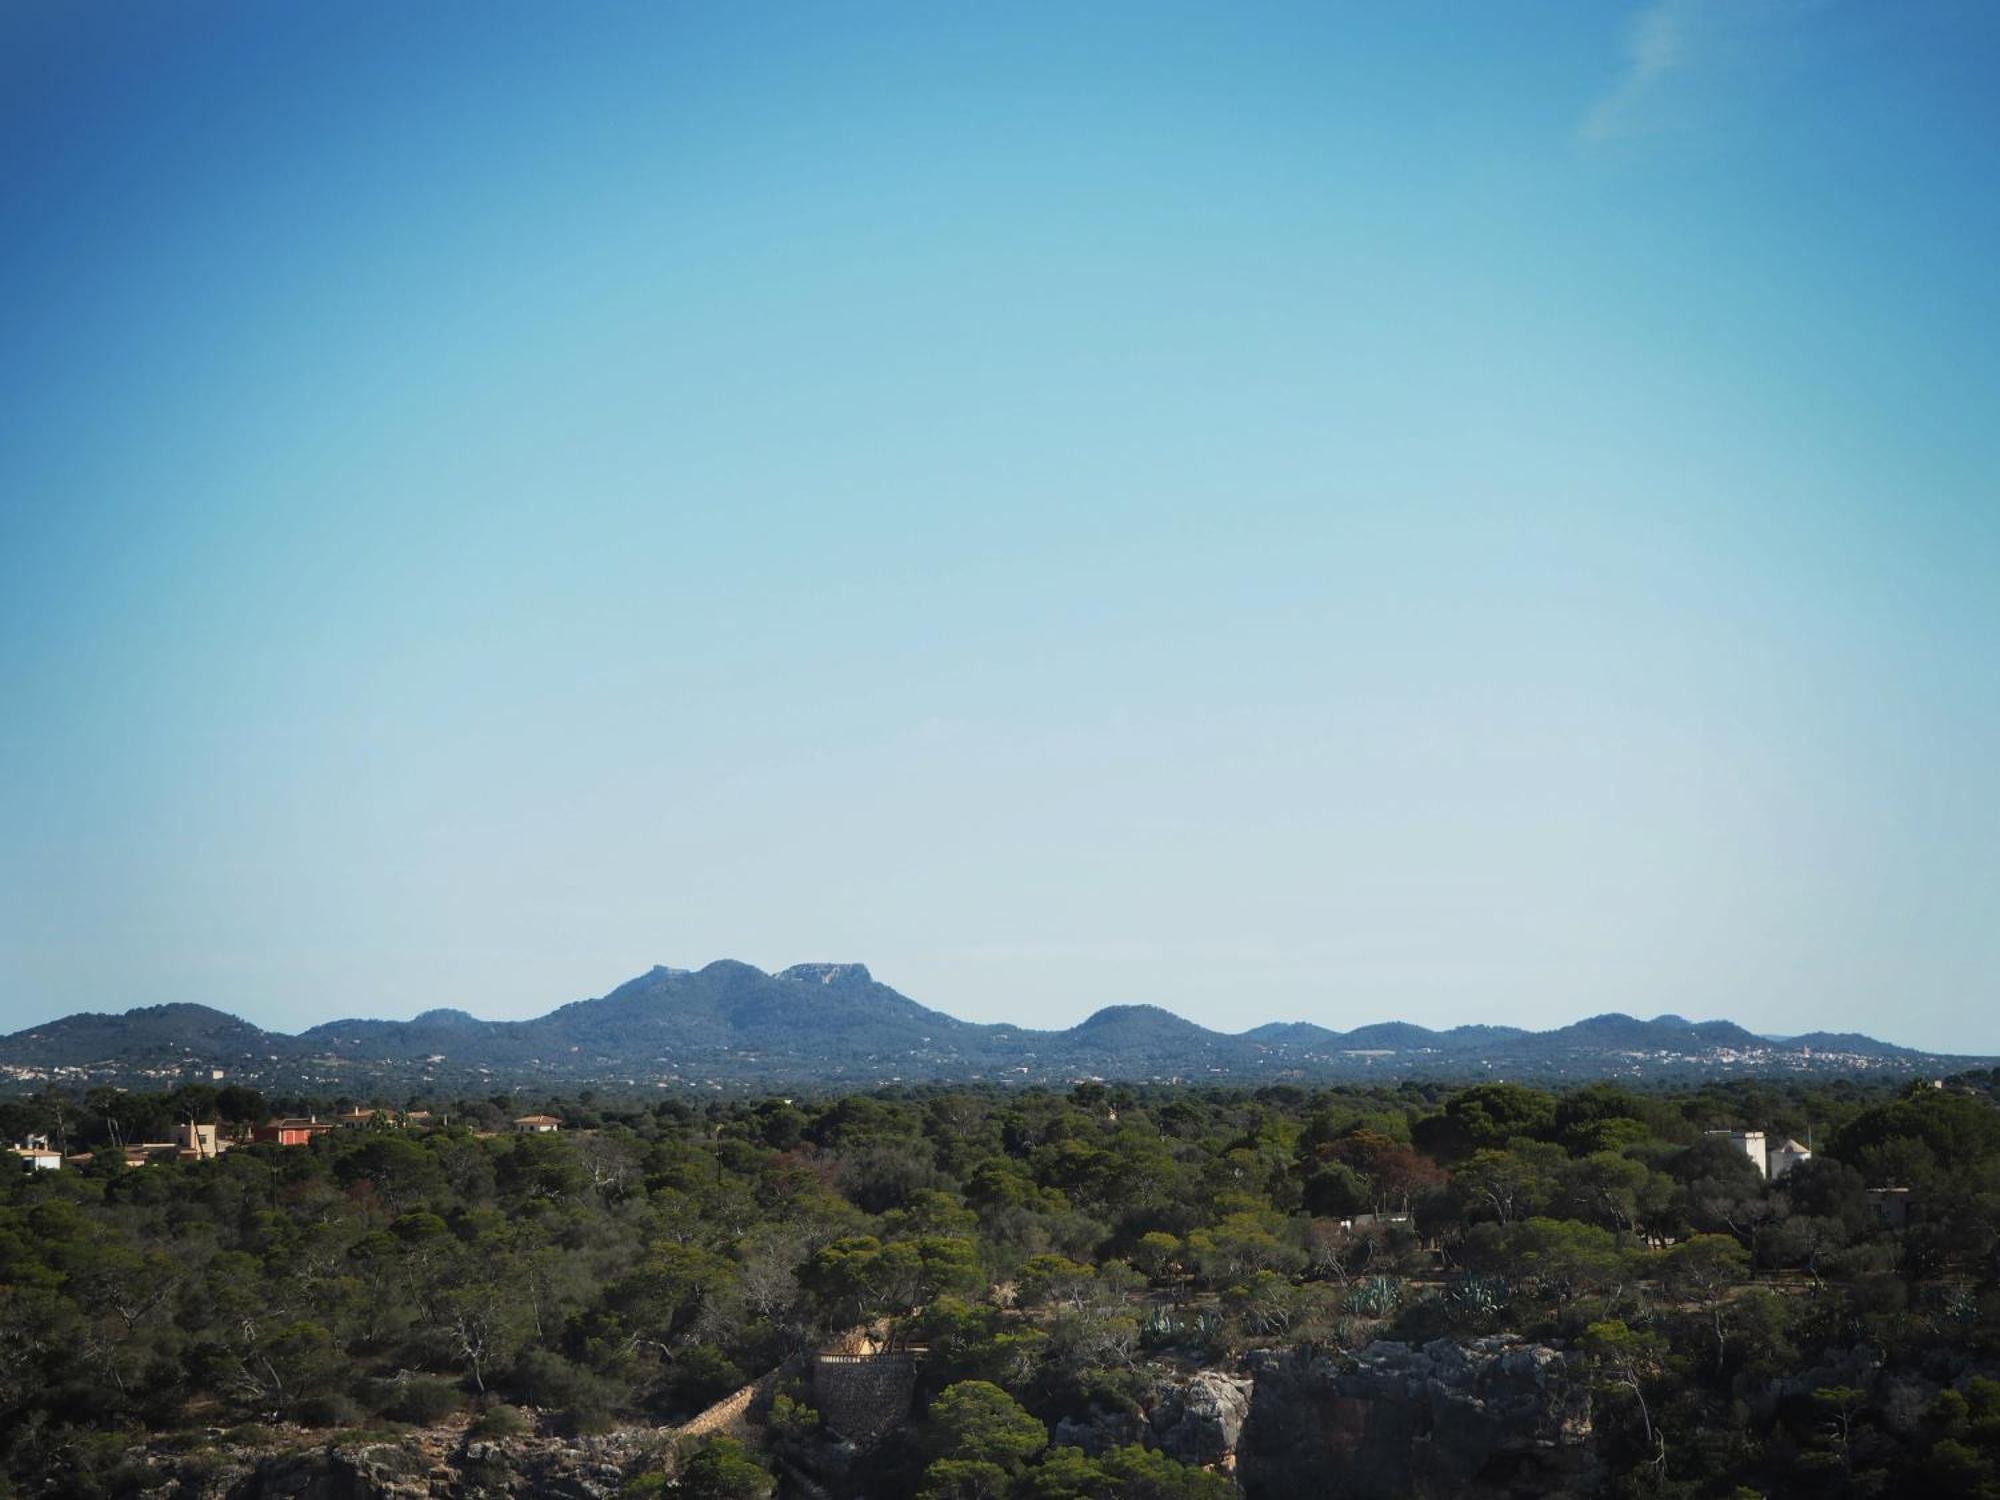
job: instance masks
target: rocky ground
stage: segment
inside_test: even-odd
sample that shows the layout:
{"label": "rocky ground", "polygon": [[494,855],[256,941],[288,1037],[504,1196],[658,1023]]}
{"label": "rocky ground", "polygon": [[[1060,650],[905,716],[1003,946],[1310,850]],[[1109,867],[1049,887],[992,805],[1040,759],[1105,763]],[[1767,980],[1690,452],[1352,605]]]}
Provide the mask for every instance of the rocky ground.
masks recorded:
{"label": "rocky ground", "polygon": [[1357,1500],[1400,1500],[1404,1497],[1531,1497],[1588,1487],[1592,1429],[1589,1393],[1561,1351],[1506,1335],[1460,1342],[1442,1339],[1419,1347],[1381,1340],[1353,1353],[1265,1352],[1250,1356],[1252,1400],[1239,1453],[1239,1476],[1251,1497],[1333,1492]]}
{"label": "rocky ground", "polygon": [[601,1500],[616,1495],[629,1476],[661,1465],[668,1446],[658,1428],[629,1429],[598,1436],[474,1437],[461,1425],[396,1434],[366,1433],[327,1435],[280,1429],[250,1443],[214,1433],[212,1444],[146,1454],[159,1482],[146,1493],[162,1500],[440,1500],[499,1500],[503,1497],[547,1496],[559,1500]]}
{"label": "rocky ground", "polygon": [[[1176,1459],[1234,1474],[1251,1500],[1321,1493],[1355,1497],[1456,1496],[1500,1500],[1588,1487],[1591,1422],[1588,1393],[1561,1350],[1506,1337],[1419,1346],[1380,1341],[1351,1352],[1267,1351],[1250,1355],[1242,1370],[1161,1371],[1135,1410],[1099,1411],[1058,1422],[1051,1439],[1095,1453],[1134,1442],[1158,1448]],[[648,1426],[583,1437],[477,1435],[462,1419],[453,1425],[412,1431],[324,1435],[296,1429],[269,1431],[247,1440],[220,1433],[148,1452],[159,1500],[499,1500],[503,1497],[608,1500],[631,1478],[671,1462],[675,1431]]]}

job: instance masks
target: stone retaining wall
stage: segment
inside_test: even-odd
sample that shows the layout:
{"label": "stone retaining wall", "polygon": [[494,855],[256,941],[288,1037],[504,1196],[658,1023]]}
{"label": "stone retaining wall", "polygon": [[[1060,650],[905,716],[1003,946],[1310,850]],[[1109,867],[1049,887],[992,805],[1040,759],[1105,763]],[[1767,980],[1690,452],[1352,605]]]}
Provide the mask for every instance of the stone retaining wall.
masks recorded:
{"label": "stone retaining wall", "polygon": [[811,1400],[829,1431],[865,1447],[878,1440],[908,1418],[914,1393],[917,1369],[915,1356],[905,1353],[861,1355],[815,1355],[811,1365]]}

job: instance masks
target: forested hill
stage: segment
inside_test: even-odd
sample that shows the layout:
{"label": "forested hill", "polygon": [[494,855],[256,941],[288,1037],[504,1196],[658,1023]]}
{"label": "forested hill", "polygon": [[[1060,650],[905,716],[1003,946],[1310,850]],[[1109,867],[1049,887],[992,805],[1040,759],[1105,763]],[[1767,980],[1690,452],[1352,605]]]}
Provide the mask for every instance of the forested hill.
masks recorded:
{"label": "forested hill", "polygon": [[971,1023],[923,1006],[874,979],[863,964],[801,964],[774,974],[726,959],[697,970],[657,967],[598,998],[579,1001],[527,1021],[483,1021],[460,1009],[430,1009],[409,1021],[361,1019],[328,1022],[296,1035],[271,1032],[214,1009],[186,1003],[75,1015],[0,1038],[0,1085],[34,1089],[50,1081],[133,1083],[220,1076],[247,1083],[320,1089],[566,1083],[611,1087],[828,1086],[927,1081],[1049,1082],[1094,1077],[1136,1080],[1677,1077],[1725,1072],[1951,1071],[1986,1060],[1925,1054],[1851,1033],[1766,1039],[1730,1022],[1601,1015],[1546,1033],[1486,1024],[1437,1032],[1404,1022],[1377,1022],[1342,1031],[1303,1021],[1272,1021],[1237,1035],[1211,1030],[1149,1004],[1109,1006],[1061,1032]]}

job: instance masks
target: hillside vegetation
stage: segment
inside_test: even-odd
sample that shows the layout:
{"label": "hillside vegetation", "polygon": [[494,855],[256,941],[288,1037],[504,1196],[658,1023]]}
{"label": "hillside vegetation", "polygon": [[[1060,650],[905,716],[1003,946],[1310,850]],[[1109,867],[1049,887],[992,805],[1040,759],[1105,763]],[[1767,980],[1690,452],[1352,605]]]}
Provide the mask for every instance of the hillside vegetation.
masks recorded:
{"label": "hillside vegetation", "polygon": [[[303,1147],[241,1146],[216,1159],[126,1168],[119,1153],[9,1181],[0,1200],[0,1461],[21,1491],[111,1495],[157,1487],[248,1430],[275,1444],[349,1430],[537,1431],[570,1440],[615,1428],[672,1427],[847,1330],[874,1325],[921,1354],[907,1421],[858,1455],[834,1441],[797,1380],[780,1381],[751,1438],[657,1453],[625,1476],[632,1493],[759,1494],[805,1481],[833,1494],[1027,1497],[1281,1494],[1274,1481],[1169,1455],[1134,1417],[1167,1372],[1253,1372],[1268,1350],[1339,1360],[1348,1352],[1510,1334],[1555,1352],[1590,1396],[1573,1472],[1595,1492],[1704,1495],[1994,1494],[2000,1469],[2000,1114],[1983,1073],[1940,1088],[1718,1086],[1678,1093],[1523,1087],[1205,1090],[1080,1086],[1065,1092],[944,1090],[617,1107],[586,1097],[550,1100],[561,1134],[505,1134],[516,1101],[459,1100],[445,1126],[340,1128]],[[77,1151],[142,1115],[261,1115],[254,1094],[198,1089],[5,1105],[10,1128],[60,1131]],[[1746,1126],[1817,1141],[1815,1158],[1769,1183],[1719,1129]],[[1908,1224],[1884,1222],[1882,1186],[1904,1187]]]}

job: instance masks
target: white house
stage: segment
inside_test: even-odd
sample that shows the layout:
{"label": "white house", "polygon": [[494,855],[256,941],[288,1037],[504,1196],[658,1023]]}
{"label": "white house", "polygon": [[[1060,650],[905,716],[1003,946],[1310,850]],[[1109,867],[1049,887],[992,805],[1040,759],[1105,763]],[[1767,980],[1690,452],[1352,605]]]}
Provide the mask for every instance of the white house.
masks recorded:
{"label": "white house", "polygon": [[62,1152],[51,1148],[47,1135],[30,1134],[14,1150],[27,1170],[59,1170],[63,1164]]}
{"label": "white house", "polygon": [[513,1127],[517,1133],[558,1133],[561,1122],[557,1117],[538,1114],[521,1117],[513,1121]]}
{"label": "white house", "polygon": [[1810,1149],[1789,1138],[1780,1138],[1776,1143],[1767,1143],[1765,1132],[1748,1130],[1711,1130],[1706,1135],[1728,1137],[1757,1168],[1761,1175],[1773,1180],[1782,1177],[1794,1167],[1812,1158]]}
{"label": "white house", "polygon": [[1773,1180],[1779,1179],[1795,1167],[1812,1159],[1812,1150],[1793,1139],[1786,1138],[1767,1148],[1768,1175]]}
{"label": "white house", "polygon": [[1713,1130],[1704,1133],[1710,1136],[1727,1137],[1748,1157],[1762,1175],[1769,1176],[1764,1133],[1760,1131],[1730,1130]]}

